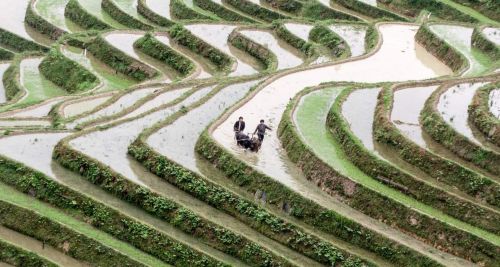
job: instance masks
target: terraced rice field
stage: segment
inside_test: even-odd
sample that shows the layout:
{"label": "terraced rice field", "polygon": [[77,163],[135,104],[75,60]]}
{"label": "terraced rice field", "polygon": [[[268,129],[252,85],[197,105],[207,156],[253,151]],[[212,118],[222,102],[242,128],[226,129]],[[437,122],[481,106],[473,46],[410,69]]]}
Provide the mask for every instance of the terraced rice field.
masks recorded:
{"label": "terraced rice field", "polygon": [[[439,266],[500,266],[500,20],[475,1],[432,0],[408,7],[410,1],[220,0],[5,0],[0,3],[0,188],[0,266]],[[241,131],[257,146],[254,130],[262,119],[268,128],[257,152],[238,144],[233,126],[241,115],[247,126]]]}

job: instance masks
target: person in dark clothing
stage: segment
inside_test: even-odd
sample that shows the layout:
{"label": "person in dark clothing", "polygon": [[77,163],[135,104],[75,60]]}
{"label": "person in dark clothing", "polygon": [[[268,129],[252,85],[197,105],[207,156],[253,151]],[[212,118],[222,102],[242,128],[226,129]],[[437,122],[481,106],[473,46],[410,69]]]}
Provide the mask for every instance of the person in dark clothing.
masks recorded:
{"label": "person in dark clothing", "polygon": [[266,130],[272,130],[271,128],[267,126],[264,122],[264,120],[260,120],[260,123],[256,128],[254,132],[254,136],[257,133],[258,138],[261,143],[262,143]]}
{"label": "person in dark clothing", "polygon": [[243,119],[243,117],[239,117],[239,120],[235,122],[235,123],[233,127],[235,133],[243,132],[245,128],[245,123]]}

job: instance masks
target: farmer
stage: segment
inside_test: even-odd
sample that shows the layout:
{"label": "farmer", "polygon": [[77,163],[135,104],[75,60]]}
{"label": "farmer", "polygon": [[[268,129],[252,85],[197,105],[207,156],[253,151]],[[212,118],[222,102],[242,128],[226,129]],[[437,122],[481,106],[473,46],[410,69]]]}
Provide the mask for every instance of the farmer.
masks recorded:
{"label": "farmer", "polygon": [[234,127],[233,125],[233,129],[235,133],[235,134],[241,132],[243,132],[245,128],[245,123],[243,119],[243,117],[239,117],[239,120],[235,122]]}
{"label": "farmer", "polygon": [[257,133],[259,141],[262,143],[266,130],[272,130],[271,128],[267,126],[264,122],[264,120],[260,120],[260,123],[256,128],[254,132],[254,136]]}

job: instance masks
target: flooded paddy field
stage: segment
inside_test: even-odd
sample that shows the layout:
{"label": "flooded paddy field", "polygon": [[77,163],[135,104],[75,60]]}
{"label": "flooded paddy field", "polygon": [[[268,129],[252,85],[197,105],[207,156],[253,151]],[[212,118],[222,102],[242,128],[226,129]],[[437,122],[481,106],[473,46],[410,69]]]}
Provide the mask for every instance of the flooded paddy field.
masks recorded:
{"label": "flooded paddy field", "polygon": [[[379,141],[377,109],[386,90],[391,89],[387,121],[394,130],[419,150],[484,179],[480,182],[498,184],[500,178],[460,156],[468,151],[454,152],[434,140],[422,126],[422,113],[428,100],[439,92],[434,108],[451,129],[485,150],[499,154],[500,149],[471,123],[469,107],[479,87],[499,81],[500,22],[456,1],[443,1],[451,10],[445,15],[424,13],[416,18],[388,17],[383,3],[369,0],[340,5],[340,1],[305,2],[301,1],[217,0],[110,0],[21,0],[0,2],[0,173],[0,205],[14,206],[47,219],[47,229],[20,229],[15,223],[30,225],[13,211],[0,220],[0,239],[61,266],[101,266],[102,253],[92,258],[72,251],[73,246],[94,247],[123,259],[131,266],[186,266],[177,259],[193,259],[191,266],[499,266],[500,240],[497,226],[486,225],[500,213],[495,202],[496,191],[474,195],[461,184],[450,183],[449,175],[430,174],[420,165],[405,158],[393,147]],[[379,164],[388,164],[424,186],[407,192],[362,168],[329,122],[335,107],[350,136]],[[326,42],[335,47],[336,40],[326,39],[316,43],[308,39],[313,27],[323,25],[344,41],[352,56],[336,60],[326,55]],[[269,127],[257,153],[236,144],[234,126],[240,116],[245,119],[245,133],[251,138],[261,119]],[[311,167],[297,159],[289,144],[308,152],[309,162],[321,161],[316,170],[326,180],[343,176],[343,191],[310,175]],[[377,211],[376,203],[353,203],[352,194],[362,189],[368,199],[383,199],[409,216],[404,218],[389,217],[390,210]],[[50,243],[55,233],[49,225],[58,224],[81,237],[84,244]],[[500,119],[500,89],[489,92],[486,111]],[[94,88],[74,93],[67,88],[88,84],[88,74],[97,77]],[[108,216],[118,215],[133,223],[114,227],[106,226]],[[431,30],[433,42],[416,41],[417,32],[425,26]],[[453,53],[461,54],[468,62],[468,69],[454,73],[456,61]],[[440,193],[446,205],[437,204],[424,198],[427,189]],[[153,41],[136,50],[134,43],[148,33],[169,49]],[[295,131],[294,140],[285,140],[281,133],[284,121]],[[236,32],[253,42],[239,46],[228,39]],[[79,4],[79,17],[65,15],[69,1]],[[276,68],[265,69],[263,53],[276,57]],[[57,54],[49,69],[39,70],[43,60]],[[473,30],[479,31],[485,44],[473,43]],[[57,29],[66,32],[58,38],[41,33]],[[101,36],[110,46],[89,47]],[[0,261],[0,266],[24,266],[8,259]],[[357,17],[360,21],[343,20],[338,11]],[[137,78],[152,69],[159,74],[148,79]],[[294,36],[275,32],[282,25]],[[174,35],[180,24],[189,34]],[[261,21],[263,14],[277,19],[272,22]],[[74,195],[78,193],[87,198],[85,205]],[[415,230],[422,217],[429,223]],[[306,57],[311,47],[320,54]],[[299,211],[295,203],[308,203]],[[134,238],[121,234],[126,229]],[[312,213],[323,219],[306,217]],[[103,23],[111,27],[101,31]]]}

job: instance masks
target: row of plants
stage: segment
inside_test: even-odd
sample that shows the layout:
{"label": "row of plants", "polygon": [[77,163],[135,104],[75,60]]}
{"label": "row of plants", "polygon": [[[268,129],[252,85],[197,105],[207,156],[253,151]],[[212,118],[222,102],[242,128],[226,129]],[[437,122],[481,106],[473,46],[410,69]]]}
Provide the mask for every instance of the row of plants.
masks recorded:
{"label": "row of plants", "polygon": [[[42,201],[50,204],[90,224],[94,227],[132,245],[145,252],[154,256],[163,261],[174,265],[215,266],[221,266],[220,262],[178,241],[151,227],[125,215],[79,192],[57,182],[48,177],[21,164],[0,156],[0,180],[24,193],[29,194]],[[130,259],[122,255],[114,260],[117,266],[129,266]],[[105,248],[100,244],[94,244],[87,242],[82,242],[82,246],[99,251]],[[54,242],[53,246],[57,247],[56,240],[69,236],[62,231],[60,237],[53,238]],[[89,253],[89,263],[95,257],[94,253]],[[31,219],[21,220],[27,224]],[[24,231],[36,229],[35,227],[30,227]],[[40,240],[46,240],[42,235]],[[77,248],[75,253],[81,253]],[[52,231],[55,235],[59,231]],[[47,226],[51,222],[46,221]],[[86,238],[79,234],[80,238]],[[83,248],[83,252],[88,251]],[[111,266],[105,264],[101,266]]]}
{"label": "row of plants", "polygon": [[4,49],[0,47],[0,61],[7,60],[11,60],[13,59],[15,54],[12,52],[8,50]]}
{"label": "row of plants", "polygon": [[196,68],[195,64],[189,59],[155,38],[151,33],[147,33],[145,36],[139,39],[134,43],[134,47],[144,53],[154,58],[171,67],[177,71],[183,76],[187,76],[195,70]]}
{"label": "row of plants", "polygon": [[500,21],[500,6],[497,0],[453,0],[465,6],[467,6],[497,21]]}
{"label": "row of plants", "polygon": [[87,10],[83,8],[77,0],[70,0],[67,4],[65,8],[64,16],[70,20],[84,29],[100,30],[104,30],[111,29],[111,27],[93,15],[87,12]]}
{"label": "row of plants", "polygon": [[181,0],[170,0],[170,8],[172,16],[178,19],[183,20],[214,20],[210,17],[202,14],[190,8]]}
{"label": "row of plants", "polygon": [[370,51],[376,47],[378,45],[380,36],[379,33],[374,24],[370,24],[367,29],[366,31],[365,38],[365,51]]}
{"label": "row of plants", "polygon": [[304,4],[302,2],[295,0],[264,0],[265,4],[266,3],[273,8],[292,14],[296,16],[300,14],[302,10]]}
{"label": "row of plants", "polygon": [[[471,203],[458,198],[420,180],[380,158],[365,148],[361,141],[352,132],[347,122],[343,119],[342,110],[343,102],[351,92],[347,89],[338,97],[327,116],[327,125],[333,136],[342,147],[344,152],[353,164],[369,176],[423,203],[461,220],[498,233],[498,225],[492,215]],[[446,251],[466,259],[470,259],[474,262],[482,262],[490,266],[494,266],[500,262],[500,256],[490,253],[500,249],[492,243],[465,230],[459,229],[445,222],[435,219],[432,227],[435,231],[421,231],[417,228],[414,234],[436,247],[446,247]]]}
{"label": "row of plants", "polygon": [[129,56],[125,53],[107,42],[102,36],[96,36],[93,40],[86,44],[86,49],[95,57],[105,64],[118,72],[122,73],[138,81],[142,81],[153,78],[158,75],[157,70]]}
{"label": "row of plants", "polygon": [[185,168],[159,153],[147,144],[147,139],[154,133],[172,123],[183,115],[196,107],[192,106],[184,110],[180,111],[161,122],[146,130],[129,146],[128,153],[152,172],[168,182],[198,199],[238,219],[264,235],[321,263],[331,266],[341,265],[346,266],[372,266],[373,264],[365,261],[324,241],[318,237],[306,232],[300,228],[278,217],[243,197],[234,193],[202,176]]}
{"label": "row of plants", "polygon": [[416,41],[422,45],[426,50],[432,54],[449,67],[455,72],[459,72],[464,70],[468,68],[468,62],[466,58],[455,48],[445,41],[440,38],[430,29],[429,24],[423,24],[419,29],[415,37]]}
{"label": "row of plants", "polygon": [[[413,235],[438,248],[446,247],[446,250],[467,259],[471,258],[475,262],[491,262],[491,256],[489,250],[496,247],[486,241],[441,221],[416,211],[392,199],[357,184],[355,192],[349,198],[353,201],[348,204],[372,217],[383,220],[402,231]],[[341,146],[348,158],[362,171],[368,175],[420,201],[438,206],[445,212],[451,209],[470,220],[468,211],[474,215],[472,219],[481,223],[485,214],[490,215],[486,212],[479,210],[476,206],[453,199],[444,192],[438,190],[406,174],[384,161],[379,159],[365,148],[359,139],[354,136],[343,118],[341,108],[343,102],[352,90],[344,90],[339,96],[327,116],[327,126],[335,139]],[[325,169],[323,173],[316,173],[316,169],[307,170],[314,177],[325,173],[342,181],[348,181],[326,164],[318,159],[318,166],[312,165],[306,167],[315,168],[322,165]],[[330,190],[336,190],[342,197],[346,197],[341,188],[342,182],[331,182],[324,182],[331,186],[325,186]],[[300,154],[299,149],[307,149],[302,143],[298,144],[289,143],[290,150],[296,146],[292,153]],[[290,135],[280,137],[282,142],[286,143]],[[489,227],[496,228],[495,220],[491,219]],[[300,159],[292,154],[291,161]],[[321,176],[315,179],[325,179]],[[371,205],[366,205],[368,200]],[[346,182],[344,186],[350,186]]]}
{"label": "row of plants", "polygon": [[49,50],[48,48],[44,46],[30,40],[27,40],[15,34],[3,29],[0,29],[0,45],[10,49],[16,52],[35,51],[45,52]]}
{"label": "row of plants", "polygon": [[314,21],[319,20],[329,20],[333,19],[338,20],[357,21],[361,20],[356,17],[346,13],[330,8],[318,2],[314,1],[306,1],[303,5],[300,15],[305,18],[310,19]]}
{"label": "row of plants", "polygon": [[286,16],[281,14],[263,7],[257,4],[253,3],[248,0],[222,0],[222,2],[227,4],[240,11],[251,16],[259,19],[269,23],[275,20],[289,18]]}
{"label": "row of plants", "polygon": [[327,27],[323,25],[315,25],[308,35],[311,40],[328,48],[332,56],[336,58],[345,58],[349,57],[351,53],[349,45],[338,35],[332,31]]}
{"label": "row of plants", "polygon": [[[394,227],[403,232],[415,235],[436,247],[444,247],[465,258],[469,257],[469,252],[459,248],[465,244],[455,244],[457,241],[467,243],[467,250],[471,249],[470,244],[482,243],[477,238],[464,234],[445,223],[415,210],[377,191],[371,189],[339,173],[327,163],[321,160],[302,140],[293,122],[293,113],[302,96],[313,90],[306,90],[295,98],[288,107],[279,126],[278,135],[289,157],[303,172],[307,179],[312,181],[328,193],[340,199],[345,203],[369,216]],[[348,126],[340,117],[340,104],[336,103],[332,109],[329,119],[328,125],[338,142],[343,148],[347,156],[358,166],[362,163],[368,166],[360,166],[363,172],[370,167],[374,169],[383,169],[383,166],[369,165],[373,160],[364,149],[359,147],[361,143],[349,134]],[[482,256],[473,258],[476,262],[484,261],[482,253],[476,253]],[[393,177],[385,173],[378,172],[376,177]],[[488,213],[483,211],[480,215],[487,217]],[[344,93],[340,97],[340,101],[348,94]],[[472,206],[472,211],[476,213],[476,208]],[[432,191],[425,195],[434,195]]]}
{"label": "row of plants", "polygon": [[253,57],[259,60],[265,67],[265,71],[270,72],[276,70],[278,63],[277,56],[267,48],[260,44],[253,41],[237,31],[233,31],[228,37],[228,42],[235,47],[244,51]]}
{"label": "row of plants", "polygon": [[76,231],[31,210],[20,207],[5,201],[0,201],[0,224],[19,233],[29,236],[51,246],[65,254],[77,260],[98,266],[143,266],[143,265],[118,252],[113,249],[106,246],[98,241],[85,236]]}
{"label": "row of plants", "polygon": [[24,93],[23,89],[20,82],[20,65],[21,61],[25,58],[25,54],[17,54],[13,59],[9,67],[5,71],[3,75],[2,80],[4,88],[4,92],[7,100],[9,101],[20,98]]}
{"label": "row of plants", "polygon": [[54,46],[44,58],[38,67],[41,74],[47,79],[70,93],[74,93],[86,91],[95,88],[100,82],[97,76],[96,76],[84,67],[63,55],[63,53],[59,50],[59,46]]}
{"label": "row of plants", "polygon": [[137,9],[138,13],[157,25],[164,27],[169,27],[171,26],[175,23],[173,22],[167,18],[158,14],[152,10],[147,6],[146,0],[138,0],[137,5]]}
{"label": "row of plants", "polygon": [[246,16],[242,15],[227,8],[211,0],[193,0],[193,3],[197,6],[204,10],[210,11],[222,19],[227,20],[225,21],[243,22],[254,23],[256,22],[252,19]]}
{"label": "row of plants", "polygon": [[477,22],[477,19],[467,14],[462,12],[455,8],[447,4],[442,1],[436,0],[379,0],[382,4],[392,10],[410,17],[416,18],[420,14],[423,9],[431,13],[432,15],[445,20],[451,20],[465,22]]}
{"label": "row of plants", "polygon": [[486,149],[472,141],[468,138],[455,130],[452,126],[445,121],[437,109],[437,104],[442,93],[443,93],[449,88],[444,85],[431,95],[426,102],[424,108],[421,113],[421,122],[423,130],[435,141],[448,149],[464,160],[471,162],[475,165],[496,175],[500,175],[500,154],[488,149]]}
{"label": "row of plants", "polygon": [[177,24],[170,28],[168,32],[174,41],[190,49],[193,53],[198,54],[209,60],[212,64],[216,66],[218,70],[223,71],[227,71],[231,70],[234,63],[234,60],[229,56],[223,52],[216,48],[212,46],[200,38],[196,36],[179,24]]}
{"label": "row of plants", "polygon": [[[479,200],[486,202],[494,206],[500,207],[500,186],[489,179],[465,167],[450,160],[441,157],[426,149],[424,149],[404,136],[391,121],[389,117],[392,109],[393,97],[393,89],[389,88],[385,88],[382,92],[377,104],[374,125],[374,136],[377,141],[385,144],[394,149],[401,158],[407,162],[418,168],[431,177],[439,180],[441,182],[453,186]],[[461,220],[468,221],[464,217],[470,217],[483,223],[472,223],[476,225],[487,224],[482,226],[496,233],[500,232],[496,222],[500,221],[499,215],[475,208],[470,205],[462,205]]]}
{"label": "row of plants", "polygon": [[0,239],[0,262],[2,262],[13,266],[34,267],[57,267],[57,265],[41,257],[34,253],[27,251],[22,248],[13,245]]}
{"label": "row of plants", "polygon": [[25,23],[30,26],[38,32],[47,36],[51,39],[56,40],[67,32],[55,26],[46,20],[41,16],[37,13],[34,7],[35,0],[31,0],[26,10]]}
{"label": "row of plants", "polygon": [[388,20],[403,21],[407,21],[408,19],[387,10],[376,7],[358,0],[329,0],[340,5],[346,8],[357,12],[364,15],[374,18]]}
{"label": "row of plants", "polygon": [[500,46],[488,39],[483,32],[484,27],[476,27],[473,32],[472,37],[472,47],[476,48],[481,51],[487,55],[491,58],[496,60],[500,60]]}
{"label": "row of plants", "polygon": [[[150,190],[129,180],[98,161],[74,149],[69,145],[68,140],[63,140],[54,148],[54,159],[63,166],[75,172],[80,174],[91,182],[121,199],[130,203],[159,218],[190,235],[207,245],[235,257],[252,266],[294,266],[287,260],[274,254],[267,249],[255,243],[242,235],[235,233],[196,214],[192,211],[180,205],[174,200]],[[70,137],[76,138],[80,135]]]}
{"label": "row of plants", "polygon": [[277,36],[295,48],[303,53],[308,57],[317,56],[317,52],[312,43],[308,42],[308,41],[298,37],[287,29],[284,25],[284,22],[275,21],[272,25],[275,33]]}
{"label": "row of plants", "polygon": [[288,203],[290,208],[290,215],[296,219],[341,239],[354,245],[370,251],[392,263],[403,266],[441,266],[440,264],[416,251],[364,226],[358,222],[352,220],[324,207],[292,190],[270,177],[258,171],[220,146],[216,141],[211,138],[209,132],[205,131],[200,137],[196,146],[196,151],[204,158],[225,174],[227,178],[251,194],[259,190],[266,192],[269,205],[274,205],[281,207],[281,203]]}
{"label": "row of plants", "polygon": [[477,129],[481,132],[492,142],[498,146],[500,146],[500,120],[496,117],[490,112],[489,104],[490,96],[492,91],[500,89],[500,82],[488,84],[482,87],[477,90],[471,103],[469,106],[468,111],[469,119]]}
{"label": "row of plants", "polygon": [[122,24],[130,28],[134,29],[138,29],[148,31],[155,29],[152,26],[145,23],[124,11],[113,2],[113,0],[102,0],[101,5],[102,10],[109,14],[113,19]]}

